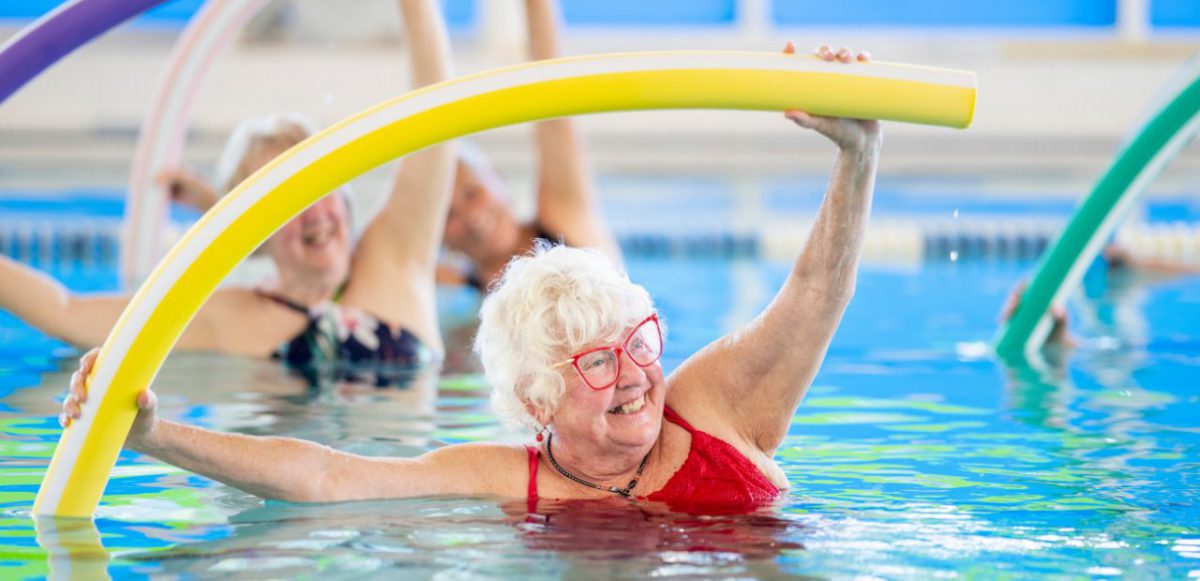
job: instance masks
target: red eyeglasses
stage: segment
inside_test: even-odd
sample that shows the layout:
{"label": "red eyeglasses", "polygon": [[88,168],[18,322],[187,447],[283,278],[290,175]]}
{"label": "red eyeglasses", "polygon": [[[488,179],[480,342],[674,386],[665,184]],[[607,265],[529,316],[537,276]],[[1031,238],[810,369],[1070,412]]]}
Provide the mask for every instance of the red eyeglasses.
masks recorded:
{"label": "red eyeglasses", "polygon": [[620,372],[620,356],[622,352],[626,353],[633,362],[643,368],[651,365],[661,358],[663,346],[662,336],[657,314],[652,314],[640,323],[634,329],[620,345],[595,348],[576,354],[572,358],[552,365],[555,368],[572,364],[590,389],[599,391],[612,386],[617,382]]}

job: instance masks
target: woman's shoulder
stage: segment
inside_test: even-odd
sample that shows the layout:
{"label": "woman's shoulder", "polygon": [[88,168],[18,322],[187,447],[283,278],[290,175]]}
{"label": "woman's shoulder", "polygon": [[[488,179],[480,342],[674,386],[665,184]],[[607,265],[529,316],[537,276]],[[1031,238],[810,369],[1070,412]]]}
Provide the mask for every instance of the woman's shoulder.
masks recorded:
{"label": "woman's shoulder", "polygon": [[528,489],[530,454],[526,446],[517,444],[490,442],[474,442],[448,446],[429,452],[425,457],[431,462],[457,473],[459,477],[475,479],[470,487],[477,492],[515,498],[524,497]]}
{"label": "woman's shoulder", "polygon": [[526,459],[528,453],[526,445],[498,442],[469,442],[446,446],[429,452],[430,457],[443,457],[466,460],[475,459],[490,459],[500,462],[505,462]]}

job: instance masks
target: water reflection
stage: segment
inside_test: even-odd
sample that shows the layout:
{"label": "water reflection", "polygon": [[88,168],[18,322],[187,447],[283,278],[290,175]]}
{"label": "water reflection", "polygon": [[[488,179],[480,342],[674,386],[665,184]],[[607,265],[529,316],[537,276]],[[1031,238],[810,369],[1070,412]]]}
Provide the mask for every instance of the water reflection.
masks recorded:
{"label": "water reflection", "polygon": [[[1080,348],[1047,346],[1040,366],[1017,360],[1001,361],[1014,418],[1026,425],[1055,436],[1045,438],[1044,448],[1055,453],[1057,474],[1031,473],[1031,477],[1056,477],[1063,485],[1070,478],[1081,500],[1094,507],[1121,511],[1132,518],[1153,520],[1170,534],[1188,534],[1189,528],[1172,529],[1186,523],[1174,507],[1187,507],[1183,512],[1195,512],[1200,495],[1188,482],[1195,480],[1195,467],[1176,461],[1196,457],[1200,450],[1195,438],[1180,437],[1179,413],[1191,406],[1180,406],[1188,391],[1180,380],[1190,372],[1173,362],[1172,348],[1149,352],[1151,326],[1147,320],[1148,280],[1126,270],[1092,269],[1074,303],[1079,323],[1075,328],[1085,337]],[[1129,523],[1115,518],[1121,528]]]}
{"label": "water reflection", "polygon": [[750,561],[776,558],[782,551],[805,549],[797,539],[805,527],[798,521],[781,518],[776,507],[767,507],[748,513],[734,511],[674,512],[663,504],[614,499],[558,501],[542,499],[529,511],[520,503],[508,504],[505,508],[523,534],[523,542],[531,549],[577,554],[589,559],[634,559],[666,553],[709,553],[726,561],[732,557],[719,554],[728,553]]}
{"label": "water reflection", "polygon": [[49,571],[47,579],[108,579],[109,552],[102,546],[99,531],[90,519],[59,519],[48,517],[35,518],[36,538],[37,544],[46,551],[46,559]]}
{"label": "water reflection", "polygon": [[801,539],[808,531],[799,519],[784,518],[770,510],[744,515],[698,516],[673,513],[659,507],[615,499],[611,501],[541,502],[533,514],[526,512],[524,503],[491,499],[420,499],[403,501],[307,506],[273,502],[229,516],[232,533],[224,538],[181,545],[166,550],[122,555],[124,560],[156,562],[166,574],[231,573],[253,571],[277,577],[319,570],[323,564],[336,563],[337,571],[403,571],[405,575],[426,575],[456,571],[473,575],[569,576],[638,578],[680,574],[782,576],[780,555],[804,549]]}

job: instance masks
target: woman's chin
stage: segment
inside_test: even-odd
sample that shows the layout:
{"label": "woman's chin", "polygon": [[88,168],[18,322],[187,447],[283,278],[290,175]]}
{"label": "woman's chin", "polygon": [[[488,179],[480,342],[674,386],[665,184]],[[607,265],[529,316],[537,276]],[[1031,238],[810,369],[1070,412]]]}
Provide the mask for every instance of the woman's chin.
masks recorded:
{"label": "woman's chin", "polygon": [[649,401],[638,411],[626,414],[606,413],[607,424],[614,440],[630,445],[642,445],[651,443],[657,439],[661,427],[662,417],[662,409]]}

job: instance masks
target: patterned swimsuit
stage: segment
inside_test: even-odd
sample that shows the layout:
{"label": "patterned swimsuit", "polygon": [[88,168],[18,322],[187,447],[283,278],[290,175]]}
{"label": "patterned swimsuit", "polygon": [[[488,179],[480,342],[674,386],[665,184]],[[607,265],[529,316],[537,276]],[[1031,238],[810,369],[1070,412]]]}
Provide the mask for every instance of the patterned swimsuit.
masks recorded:
{"label": "patterned swimsuit", "polygon": [[273,356],[299,372],[315,386],[331,381],[351,381],[385,387],[391,385],[404,386],[420,371],[434,361],[434,353],[407,329],[395,329],[366,312],[329,301],[310,308],[276,294],[256,289],[256,294],[307,317],[308,324],[297,336],[281,345]]}

